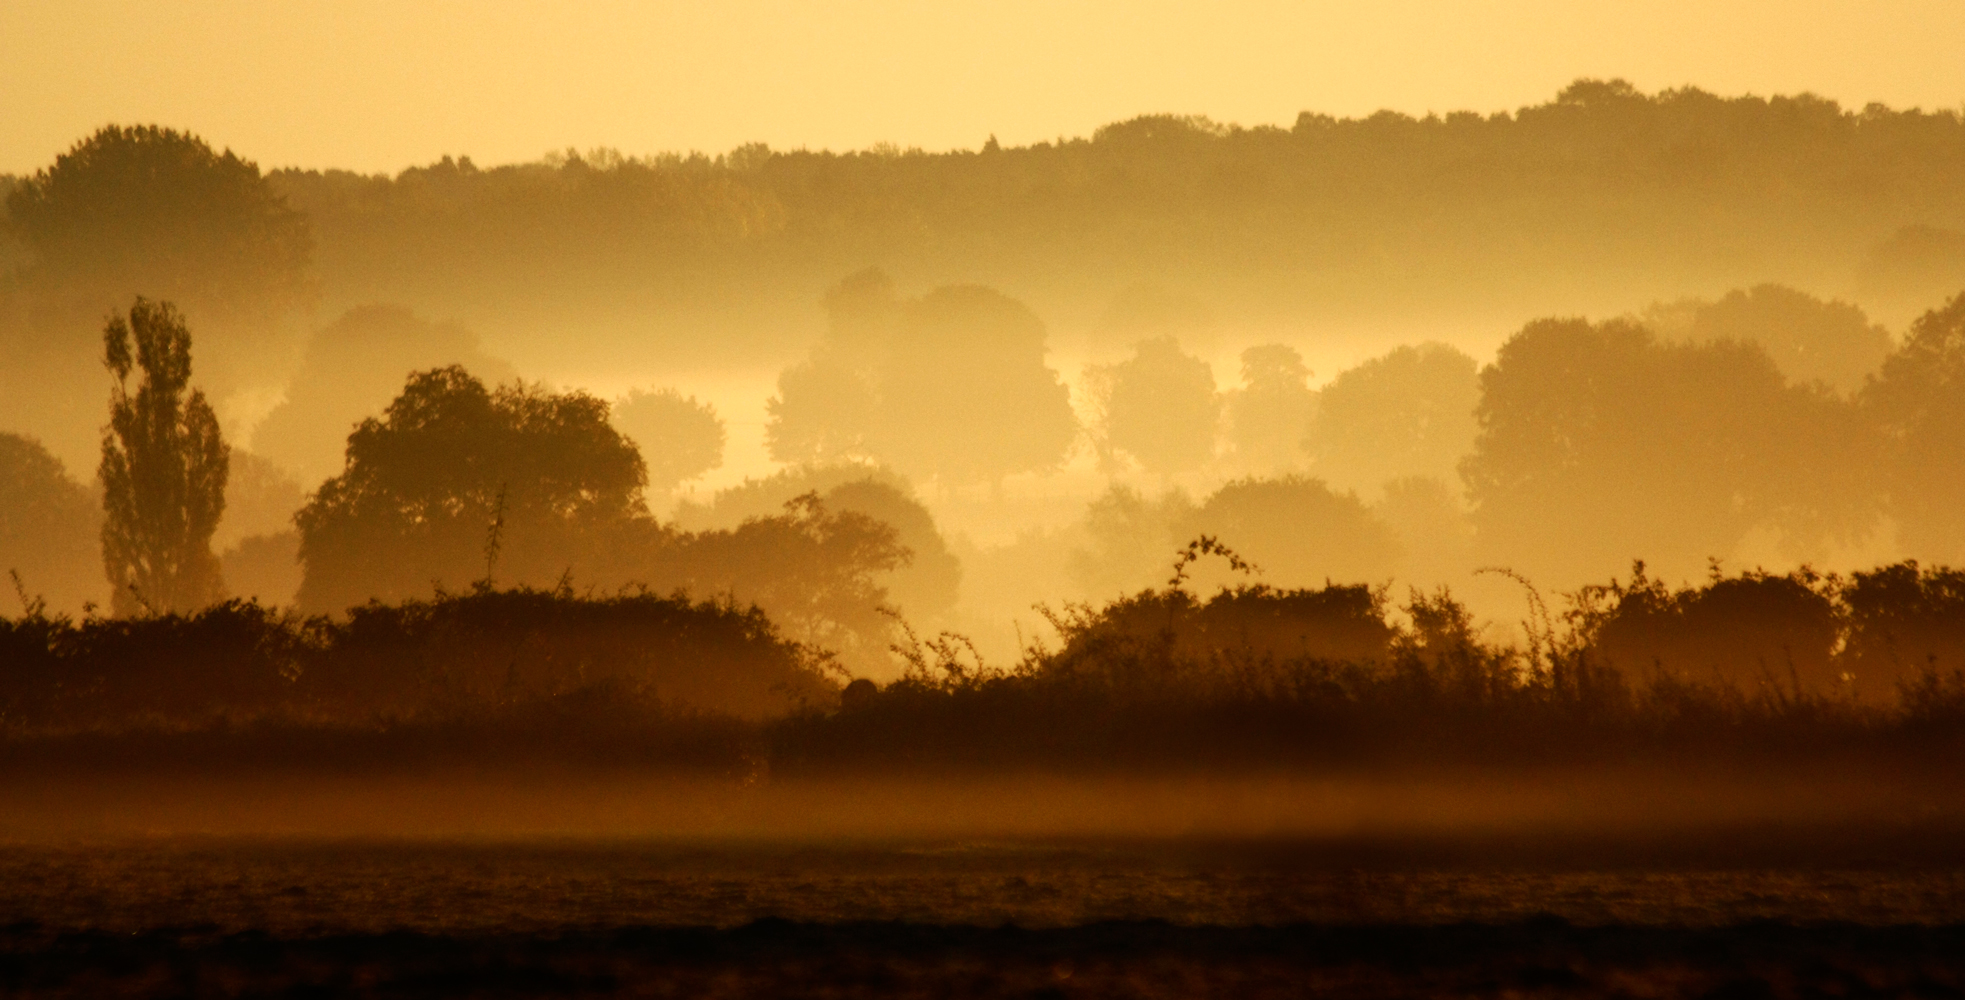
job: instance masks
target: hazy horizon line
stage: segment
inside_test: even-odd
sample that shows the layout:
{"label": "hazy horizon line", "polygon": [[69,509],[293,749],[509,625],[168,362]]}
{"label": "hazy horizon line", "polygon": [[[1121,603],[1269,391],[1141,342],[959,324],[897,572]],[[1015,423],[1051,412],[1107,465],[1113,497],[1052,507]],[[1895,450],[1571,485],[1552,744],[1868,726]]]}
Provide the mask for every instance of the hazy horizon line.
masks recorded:
{"label": "hazy horizon line", "polygon": [[[773,145],[763,138],[740,142],[718,153],[696,148],[630,153],[607,143],[549,148],[532,158],[480,162],[471,152],[446,152],[425,161],[414,161],[390,170],[367,170],[336,165],[267,164],[229,144],[212,142],[204,131],[157,121],[105,121],[76,138],[69,147],[51,153],[43,164],[23,171],[0,170],[0,178],[28,179],[103,128],[153,126],[195,136],[223,153],[231,153],[256,165],[265,174],[284,172],[345,172],[367,177],[395,177],[409,171],[437,166],[447,161],[467,163],[480,170],[559,164],[574,158],[589,160],[618,157],[620,162],[650,164],[666,160],[687,161],[701,159],[717,163],[748,150],[759,149],[768,154],[927,156],[943,156],[984,152],[993,140],[1006,152],[1095,141],[1098,132],[1110,127],[1144,119],[1165,118],[1207,123],[1227,134],[1268,130],[1291,131],[1296,122],[1248,124],[1217,119],[1207,113],[1158,110],[1112,119],[1078,134],[1062,134],[1046,139],[1000,141],[997,132],[989,132],[973,146],[929,147],[883,140],[860,146]],[[1954,107],[1930,108],[1915,104],[1902,107],[1872,100],[1859,107],[1809,89],[1764,95],[1751,90],[1727,95],[1690,82],[1647,91],[1630,84],[1625,76],[1578,76],[1555,90],[1545,101],[1485,112],[1466,107],[1419,112],[1386,106],[1367,114],[1340,115],[1303,108],[1296,114],[1324,117],[1338,123],[1362,122],[1387,113],[1423,123],[1469,113],[1483,119],[1514,118],[1526,110],[1554,105],[1565,91],[1579,83],[1625,84],[1647,100],[1680,93],[1699,93],[1729,101],[1755,99],[1766,101],[1812,99],[1833,105],[1846,116],[1877,105],[1895,113],[1965,116],[1965,96]]]}

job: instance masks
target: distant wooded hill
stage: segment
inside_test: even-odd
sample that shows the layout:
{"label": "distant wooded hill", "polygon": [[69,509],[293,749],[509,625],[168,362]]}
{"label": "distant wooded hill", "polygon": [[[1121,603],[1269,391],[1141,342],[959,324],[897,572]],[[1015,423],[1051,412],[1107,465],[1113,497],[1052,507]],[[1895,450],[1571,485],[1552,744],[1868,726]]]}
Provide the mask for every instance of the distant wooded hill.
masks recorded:
{"label": "distant wooded hill", "polygon": [[[727,154],[626,158],[606,150],[489,169],[451,158],[389,178],[334,171],[275,171],[270,180],[312,222],[327,305],[399,300],[494,332],[568,324],[645,343],[648,332],[715,325],[753,345],[795,350],[805,342],[817,293],[845,272],[877,264],[908,285],[967,280],[1002,287],[1053,321],[1131,339],[1143,326],[1494,321],[1505,328],[1534,313],[1619,311],[1653,299],[1769,280],[1862,299],[1874,312],[1899,322],[1965,283],[1965,241],[1943,237],[1965,227],[1965,122],[1956,110],[1846,109],[1816,96],[1725,98],[1691,88],[1643,94],[1624,83],[1580,80],[1544,104],[1490,116],[1461,112],[1418,119],[1392,112],[1342,120],[1305,112],[1292,128],[1223,126],[1201,118],[1156,114],[1106,126],[1087,139],[935,154],[887,147],[844,153],[741,148]],[[702,339],[657,337],[669,351],[704,352]]]}

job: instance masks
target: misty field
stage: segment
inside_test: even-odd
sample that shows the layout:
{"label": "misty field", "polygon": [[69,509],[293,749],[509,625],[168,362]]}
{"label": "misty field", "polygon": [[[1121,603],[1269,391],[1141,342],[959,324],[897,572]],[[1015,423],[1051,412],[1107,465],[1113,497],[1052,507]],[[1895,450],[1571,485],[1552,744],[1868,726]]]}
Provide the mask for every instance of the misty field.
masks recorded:
{"label": "misty field", "polygon": [[1487,862],[1435,843],[1376,844],[1303,841],[896,841],[849,843],[686,841],[316,841],[177,838],[0,850],[0,986],[11,996],[175,995],[538,996],[1296,996],[1301,995],[1946,996],[1965,984],[1965,872],[1898,843],[1809,845],[1802,867],[1712,867],[1695,847],[1654,845],[1648,860],[1617,849],[1492,844]]}

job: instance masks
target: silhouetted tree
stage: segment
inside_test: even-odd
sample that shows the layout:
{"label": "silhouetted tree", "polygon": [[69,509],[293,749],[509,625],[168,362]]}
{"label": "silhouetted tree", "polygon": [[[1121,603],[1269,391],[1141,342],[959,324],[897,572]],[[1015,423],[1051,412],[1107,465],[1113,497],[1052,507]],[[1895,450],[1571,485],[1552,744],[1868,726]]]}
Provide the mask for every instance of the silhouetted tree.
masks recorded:
{"label": "silhouetted tree", "polygon": [[45,598],[54,609],[75,611],[86,601],[100,601],[103,597],[99,543],[100,509],[87,488],[69,478],[63,465],[34,439],[0,432],[0,574],[16,571],[30,600]]}
{"label": "silhouetted tree", "polygon": [[307,492],[288,470],[261,456],[239,448],[230,450],[224,512],[212,543],[221,550],[249,536],[275,534],[292,530],[294,516],[307,502]]}
{"label": "silhouetted tree", "polygon": [[712,406],[671,388],[650,392],[634,390],[613,406],[613,423],[637,445],[648,470],[648,487],[665,495],[685,483],[721,466],[726,439],[725,425]]}
{"label": "silhouetted tree", "polygon": [[1174,488],[1153,499],[1130,487],[1116,484],[1087,505],[1081,528],[1085,544],[1072,552],[1068,561],[1069,574],[1084,593],[1104,598],[1162,584],[1177,550],[1193,536],[1183,534],[1189,526],[1196,506],[1186,493]]}
{"label": "silhouetted tree", "polygon": [[906,566],[912,557],[893,526],[856,511],[831,511],[815,492],[792,498],[776,516],[748,518],[733,529],[711,530],[680,536],[655,570],[656,582],[680,586],[698,595],[722,594],[759,605],[789,636],[839,654],[843,663],[857,672],[889,672],[889,647],[898,639],[893,619],[886,614],[888,593],[880,581]]}
{"label": "silhouetted tree", "polygon": [[1099,438],[1100,450],[1107,464],[1119,461],[1119,453],[1129,456],[1148,471],[1165,475],[1195,470],[1212,458],[1221,406],[1210,367],[1203,360],[1183,352],[1172,336],[1139,341],[1131,359],[1089,369],[1086,377],[1102,417]]}
{"label": "silhouetted tree", "polygon": [[1840,594],[1846,609],[1846,638],[1840,661],[1856,682],[1861,696],[1883,701],[1903,687],[1958,676],[1965,668],[1965,570],[1945,567],[1921,567],[1916,561],[1854,572]]}
{"label": "silhouetted tree", "polygon": [[909,557],[904,566],[872,575],[872,581],[884,588],[900,611],[909,616],[931,618],[949,611],[957,600],[962,568],[927,508],[914,498],[912,486],[902,477],[886,469],[853,464],[827,466],[800,466],[718,491],[707,503],[684,501],[676,511],[676,526],[691,531],[734,529],[748,520],[784,515],[787,504],[809,493],[817,496],[826,512],[859,514],[892,528]]}
{"label": "silhouetted tree", "polygon": [[1965,471],[1965,293],[1958,294],[1942,307],[1925,313],[1913,323],[1903,345],[1884,362],[1880,376],[1865,389],[1864,401],[1888,440],[1889,509],[1898,526],[1900,543],[1908,553],[1927,560],[1949,562],[1965,560]]}
{"label": "silhouetted tree", "polygon": [[403,306],[371,305],[354,308],[311,335],[283,400],[253,431],[253,451],[303,473],[311,482],[328,477],[341,467],[347,434],[365,417],[387,406],[410,372],[452,365],[461,366],[496,385],[518,377],[509,365],[484,353],[476,334],[456,324],[425,321]]}
{"label": "silhouetted tree", "polygon": [[1583,588],[1571,615],[1592,658],[1631,679],[1659,674],[1682,683],[1728,685],[1783,697],[1849,693],[1832,659],[1838,639],[1837,610],[1830,582],[1805,570],[1779,576],[1756,571],[1732,578],[1715,573],[1705,585],[1674,589],[1648,576],[1642,562],[1635,564],[1629,582]]}
{"label": "silhouetted tree", "polygon": [[1251,473],[1273,473],[1303,466],[1306,456],[1302,446],[1317,408],[1318,394],[1307,386],[1311,373],[1296,350],[1280,343],[1250,347],[1241,353],[1242,388],[1226,395],[1226,411],[1229,440],[1236,466]]}
{"label": "silhouetted tree", "polygon": [[176,301],[221,320],[263,320],[299,303],[306,293],[305,273],[312,247],[308,222],[265,183],[256,165],[229,152],[218,153],[196,136],[154,126],[110,126],[83,140],[9,194],[6,202],[12,224],[33,252],[36,277],[93,312],[133,287],[156,288]]}
{"label": "silhouetted tree", "polygon": [[1664,340],[1703,342],[1726,340],[1756,343],[1766,351],[1788,381],[1795,383],[1820,382],[1843,393],[1859,390],[1893,348],[1889,332],[1870,321],[1859,307],[1843,301],[1824,301],[1783,285],[1764,284],[1745,290],[1734,290],[1715,302],[1687,301],[1654,307],[1646,312],[1643,320]]}
{"label": "silhouetted tree", "polygon": [[878,269],[867,269],[846,277],[827,291],[823,303],[828,323],[826,333],[809,358],[786,369],[778,379],[778,393],[767,402],[766,442],[769,453],[777,462],[817,465],[867,457],[874,434],[878,401],[877,368],[890,349],[900,320],[901,301],[890,279]]}
{"label": "silhouetted tree", "polygon": [[900,300],[880,272],[861,272],[838,285],[828,296],[829,329],[810,359],[781,374],[778,395],[771,400],[767,442],[775,459],[809,463],[872,456],[914,475],[956,482],[998,481],[1006,475],[1048,467],[1060,462],[1077,432],[1066,388],[1045,362],[1045,328],[1025,306],[990,289],[974,286],[943,287],[913,301]]}
{"label": "silhouetted tree", "polygon": [[767,401],[766,446],[775,461],[799,464],[823,464],[868,456],[868,437],[874,416],[875,396],[863,375],[821,357],[796,363],[779,374],[776,394]]}
{"label": "silhouetted tree", "polygon": [[381,419],[368,418],[349,436],[345,471],[324,483],[297,517],[305,572],[297,603],[309,611],[336,611],[373,598],[403,598],[427,593],[433,580],[455,586],[491,576],[520,582],[549,583],[568,572],[588,580],[619,575],[600,569],[641,554],[607,529],[629,530],[644,501],[645,469],[633,446],[609,423],[607,403],[582,393],[555,394],[516,383],[493,391],[461,368],[455,366],[414,373]]}
{"label": "silhouetted tree", "polygon": [[[1401,552],[1395,535],[1354,494],[1334,492],[1319,479],[1296,475],[1268,479],[1246,478],[1230,482],[1202,501],[1178,532],[1188,537],[1205,534],[1216,538],[1260,569],[1262,583],[1283,588],[1320,586],[1329,581],[1380,581],[1397,571]],[[1224,575],[1214,582],[1231,582]]]}
{"label": "silhouetted tree", "polygon": [[1025,305],[979,285],[938,288],[905,306],[891,350],[878,368],[879,399],[874,453],[915,476],[935,476],[954,483],[1000,481],[1003,476],[1051,467],[1062,461],[1078,430],[1066,387],[1046,362],[1046,329]]}
{"label": "silhouetted tree", "polygon": [[1660,344],[1647,328],[1621,321],[1544,320],[1529,324],[1502,346],[1495,363],[1480,373],[1479,438],[1462,468],[1484,560],[1508,563],[1558,585],[1573,585],[1641,554],[1673,573],[1693,572],[1710,558],[1728,556],[1748,529],[1757,524],[1785,525],[1791,530],[1861,534],[1873,517],[1873,504],[1849,483],[1863,479],[1862,433],[1850,407],[1817,389],[1789,386],[1757,344]]}
{"label": "silhouetted tree", "polygon": [[[191,611],[221,598],[224,584],[210,543],[224,510],[229,458],[215,415],[200,389],[185,394],[191,375],[191,336],[172,304],[137,299],[127,316],[113,315],[104,331],[105,365],[117,380],[111,394],[110,421],[103,434],[100,474],[104,492],[102,555],[116,613],[126,615],[144,608],[158,613]],[[127,382],[134,369],[143,376],[132,396]]]}
{"label": "silhouetted tree", "polygon": [[1375,491],[1390,479],[1409,476],[1452,477],[1457,462],[1472,448],[1476,425],[1473,411],[1480,398],[1476,362],[1449,344],[1430,343],[1400,348],[1341,373],[1319,393],[1318,408],[1305,444],[1314,474],[1345,488]]}

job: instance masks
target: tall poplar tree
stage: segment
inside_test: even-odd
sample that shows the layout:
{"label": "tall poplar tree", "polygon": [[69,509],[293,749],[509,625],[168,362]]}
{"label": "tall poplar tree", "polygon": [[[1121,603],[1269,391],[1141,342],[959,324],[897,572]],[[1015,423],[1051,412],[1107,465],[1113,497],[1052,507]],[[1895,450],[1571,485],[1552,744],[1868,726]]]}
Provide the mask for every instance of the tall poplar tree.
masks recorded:
{"label": "tall poplar tree", "polygon": [[[191,373],[191,336],[177,310],[168,302],[153,303],[139,297],[127,316],[113,315],[104,330],[105,365],[117,380],[111,392],[110,421],[103,434],[100,472],[104,493],[103,556],[116,614],[183,612],[214,602],[224,593],[219,564],[209,544],[223,511],[230,458],[214,412],[199,389],[186,393]],[[134,369],[143,376],[132,395],[128,380]]]}

